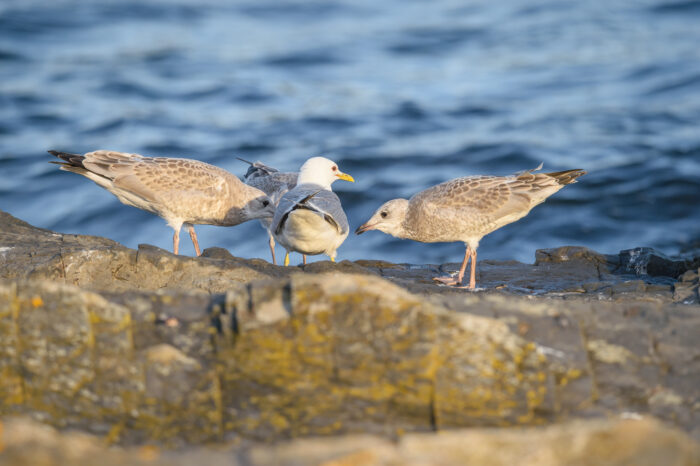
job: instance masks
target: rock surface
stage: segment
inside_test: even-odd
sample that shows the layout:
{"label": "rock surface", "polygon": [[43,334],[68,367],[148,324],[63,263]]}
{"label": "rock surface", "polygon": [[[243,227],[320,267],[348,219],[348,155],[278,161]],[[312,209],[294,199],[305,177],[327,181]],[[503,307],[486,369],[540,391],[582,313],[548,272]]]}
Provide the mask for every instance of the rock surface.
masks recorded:
{"label": "rock surface", "polygon": [[435,285],[430,278],[456,269],[457,264],[419,266],[371,261],[317,262],[304,267],[277,267],[260,260],[237,259],[221,248],[209,248],[201,258],[180,257],[147,245],[134,251],[104,238],[60,234],[38,229],[0,212],[0,416],[26,414],[44,423],[99,435],[107,444],[180,446],[216,442],[276,442],[282,439],[323,435],[370,433],[392,438],[407,432],[427,432],[466,427],[537,426],[579,418],[651,415],[680,428],[700,441],[700,310],[698,304],[698,272],[693,258],[673,261],[678,277],[629,274],[625,254],[609,256],[575,246],[537,251],[535,264],[480,261],[477,294]]}
{"label": "rock surface", "polygon": [[100,466],[135,465],[177,465],[205,464],[211,466],[238,466],[273,465],[286,466],[322,465],[406,466],[476,464],[486,466],[540,466],[583,465],[690,466],[700,464],[700,448],[682,432],[669,428],[650,418],[636,420],[578,421],[542,428],[512,429],[508,430],[480,429],[457,430],[436,434],[407,434],[394,441],[370,435],[295,440],[271,446],[255,444],[231,446],[214,450],[197,448],[184,452],[163,451],[151,445],[134,448],[105,448],[103,442],[89,435],[74,433],[60,433],[49,427],[23,419],[11,419],[4,426],[0,422],[0,465],[13,466],[93,466],[98,458]]}

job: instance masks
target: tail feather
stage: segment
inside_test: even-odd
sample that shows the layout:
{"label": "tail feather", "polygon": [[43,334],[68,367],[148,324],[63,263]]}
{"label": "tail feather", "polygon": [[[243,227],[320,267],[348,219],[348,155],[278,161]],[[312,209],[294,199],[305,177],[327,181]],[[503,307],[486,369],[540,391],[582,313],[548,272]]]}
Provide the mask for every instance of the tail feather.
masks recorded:
{"label": "tail feather", "polygon": [[85,158],[83,155],[51,150],[47,152],[64,161],[65,162],[59,162],[53,161],[49,162],[65,166],[75,167],[85,169],[83,162]]}
{"label": "tail feather", "polygon": [[557,182],[561,185],[566,185],[570,184],[575,183],[577,178],[586,174],[587,172],[582,169],[573,169],[557,172],[546,173],[546,175],[556,179]]}
{"label": "tail feather", "polygon": [[256,178],[270,175],[271,174],[280,171],[272,167],[266,165],[259,161],[253,162],[248,161],[239,157],[236,157],[237,159],[250,165],[244,177],[246,181]]}

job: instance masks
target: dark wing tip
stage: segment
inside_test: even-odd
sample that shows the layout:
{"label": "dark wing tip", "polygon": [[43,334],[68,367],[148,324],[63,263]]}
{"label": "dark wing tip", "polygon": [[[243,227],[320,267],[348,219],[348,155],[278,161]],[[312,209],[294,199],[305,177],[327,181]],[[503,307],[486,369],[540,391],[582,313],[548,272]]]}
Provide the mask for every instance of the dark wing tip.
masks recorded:
{"label": "dark wing tip", "polygon": [[52,162],[57,164],[67,165],[84,168],[82,163],[85,158],[83,155],[52,150],[48,150],[47,152],[56,157],[67,163],[63,164],[58,162]]}

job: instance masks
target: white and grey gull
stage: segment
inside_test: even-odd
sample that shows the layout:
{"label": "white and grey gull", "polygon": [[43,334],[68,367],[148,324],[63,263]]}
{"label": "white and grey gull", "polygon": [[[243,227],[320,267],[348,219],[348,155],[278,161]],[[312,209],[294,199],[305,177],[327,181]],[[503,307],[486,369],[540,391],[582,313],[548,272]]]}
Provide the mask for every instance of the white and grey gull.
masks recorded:
{"label": "white and grey gull", "polygon": [[324,157],[313,157],[306,161],[300,169],[296,186],[281,197],[272,220],[270,229],[275,238],[287,251],[284,262],[285,266],[289,264],[289,252],[293,251],[308,255],[326,254],[335,262],[336,251],[348,236],[349,226],[339,198],[331,189],[331,184],[338,179],[355,182],[351,176],[340,171],[336,163]]}
{"label": "white and grey gull", "polygon": [[[243,178],[244,182],[248,185],[259,189],[269,196],[276,207],[279,201],[284,194],[295,187],[297,183],[298,173],[294,172],[281,172],[277,169],[267,165],[260,161],[250,162],[237,156],[237,159],[248,164],[249,168]],[[269,240],[268,244],[270,249],[273,264],[276,264],[275,249],[275,239],[270,227],[272,220],[271,218],[260,219],[261,226],[268,232]],[[306,255],[303,255],[303,263],[306,264]]]}
{"label": "white and grey gull", "polygon": [[536,206],[566,185],[576,182],[577,178],[587,173],[582,168],[549,173],[533,173],[542,168],[542,164],[538,168],[521,172],[508,176],[468,176],[447,181],[420,192],[408,199],[393,199],[380,206],[368,221],[356,229],[356,235],[371,230],[378,230],[395,237],[429,243],[438,242],[465,242],[466,252],[457,277],[434,277],[436,281],[449,285],[462,285],[467,263],[471,261],[470,278],[467,288],[474,289],[477,251],[480,240],[486,235],[525,216]]}
{"label": "white and grey gull", "polygon": [[265,193],[258,189],[244,184],[239,178],[223,169],[200,161],[181,158],[152,157],[106,150],[99,150],[82,155],[50,150],[49,153],[59,158],[63,162],[51,162],[59,164],[61,169],[82,175],[114,194],[122,203],[153,213],[163,218],[174,231],[173,242],[173,252],[178,255],[180,230],[183,225],[187,225],[197,256],[201,254],[193,224],[205,224],[223,226],[233,226],[249,220],[271,218],[274,213],[274,203]]}

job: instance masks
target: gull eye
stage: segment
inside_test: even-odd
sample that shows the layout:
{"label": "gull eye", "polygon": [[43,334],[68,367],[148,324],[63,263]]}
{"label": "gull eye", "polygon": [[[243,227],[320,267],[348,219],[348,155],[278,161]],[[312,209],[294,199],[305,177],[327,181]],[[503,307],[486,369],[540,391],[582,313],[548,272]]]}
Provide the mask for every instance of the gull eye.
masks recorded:
{"label": "gull eye", "polygon": [[386,218],[388,214],[386,213],[388,212],[381,212],[381,214],[380,214],[382,218]]}
{"label": "gull eye", "polygon": [[332,171],[337,171],[337,166],[333,166],[332,169]]}
{"label": "gull eye", "polygon": [[264,207],[266,207],[271,203],[267,200],[266,200],[262,201],[263,208]]}

